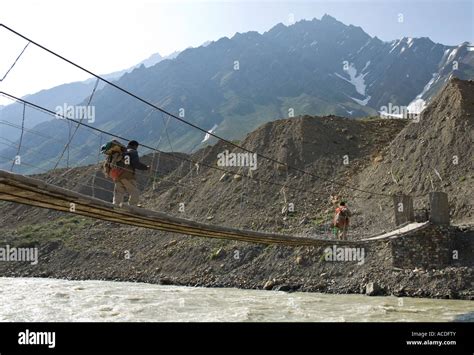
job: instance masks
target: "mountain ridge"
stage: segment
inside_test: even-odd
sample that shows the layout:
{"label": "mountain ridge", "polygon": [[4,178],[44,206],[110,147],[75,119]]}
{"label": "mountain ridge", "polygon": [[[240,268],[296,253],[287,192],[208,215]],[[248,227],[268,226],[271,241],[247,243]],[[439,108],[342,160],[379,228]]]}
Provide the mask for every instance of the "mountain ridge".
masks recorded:
{"label": "mountain ridge", "polygon": [[[327,15],[320,20],[300,21],[290,26],[278,24],[265,33],[249,32],[219,39],[204,46],[185,50],[172,61],[163,61],[149,68],[139,67],[121,77],[117,84],[174,114],[183,114],[182,118],[207,130],[214,128],[216,134],[228,139],[239,139],[265,122],[280,118],[309,114],[361,117],[378,115],[379,109],[388,103],[398,106],[409,106],[418,95],[422,107],[453,74],[470,77],[474,59],[466,50],[466,44],[454,48],[423,39],[406,38],[390,42],[384,42],[365,33],[360,27],[345,25]],[[94,101],[97,117],[95,125],[121,135],[126,131],[142,142],[154,146],[159,142],[159,149],[189,152],[214,142],[213,138],[202,143],[205,135],[172,119],[166,127],[172,146],[163,139],[166,117],[106,86],[96,93]],[[92,156],[98,142],[78,135],[77,142],[85,145],[81,155],[73,154],[72,161],[82,160],[86,149]],[[66,136],[65,129],[52,122],[38,129],[47,131],[56,130]],[[59,155],[50,145],[45,149],[52,160]],[[454,60],[459,60],[457,71],[450,70]],[[13,149],[0,154],[11,156]],[[36,141],[35,146],[44,144]],[[439,71],[438,77],[432,76]]]}

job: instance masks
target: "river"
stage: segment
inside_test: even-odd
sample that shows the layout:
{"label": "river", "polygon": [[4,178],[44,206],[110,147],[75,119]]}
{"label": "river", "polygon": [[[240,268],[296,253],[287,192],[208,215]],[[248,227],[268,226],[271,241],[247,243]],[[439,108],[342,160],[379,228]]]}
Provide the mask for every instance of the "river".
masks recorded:
{"label": "river", "polygon": [[474,321],[474,301],[386,297],[370,297],[363,295],[334,295],[315,293],[289,293],[273,291],[248,290],[217,288],[198,288],[175,286],[165,286],[141,283],[102,281],[75,281],[35,278],[0,278],[0,321],[82,321],[107,322],[114,321],[137,322],[160,321],[168,322],[221,321],[325,321],[332,322],[369,321]]}

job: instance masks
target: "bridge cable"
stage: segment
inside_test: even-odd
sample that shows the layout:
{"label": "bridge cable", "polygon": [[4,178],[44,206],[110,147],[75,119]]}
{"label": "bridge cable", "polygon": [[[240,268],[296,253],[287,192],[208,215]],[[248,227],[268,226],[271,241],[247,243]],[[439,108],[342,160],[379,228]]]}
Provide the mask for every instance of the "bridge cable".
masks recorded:
{"label": "bridge cable", "polygon": [[[28,42],[21,52],[15,60],[11,66],[0,80],[0,82],[3,82],[6,78],[10,72],[14,67],[16,65],[20,58],[23,54],[31,42],[29,40]],[[1,24],[0,27],[2,26]]]}
{"label": "bridge cable", "polygon": [[10,171],[13,172],[13,169],[16,164],[17,164],[17,160],[18,158],[21,159],[20,155],[21,145],[22,147],[23,138],[25,127],[24,128],[25,120],[25,115],[26,105],[27,104],[23,103],[22,122],[21,129],[21,133],[20,137],[17,151],[16,156],[13,162],[12,163]]}

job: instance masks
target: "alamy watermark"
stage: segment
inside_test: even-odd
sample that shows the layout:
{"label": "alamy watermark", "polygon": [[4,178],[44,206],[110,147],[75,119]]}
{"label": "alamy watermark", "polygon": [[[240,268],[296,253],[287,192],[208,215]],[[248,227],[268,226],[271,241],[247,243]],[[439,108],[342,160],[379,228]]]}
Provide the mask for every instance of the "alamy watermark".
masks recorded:
{"label": "alamy watermark", "polygon": [[390,103],[386,106],[382,106],[380,110],[380,118],[390,118],[407,119],[412,120],[415,122],[420,122],[420,112],[422,111],[422,107],[411,108],[413,107],[405,106],[394,105]]}
{"label": "alamy watermark", "polygon": [[352,261],[357,261],[357,264],[360,265],[364,264],[365,260],[365,252],[364,248],[360,248],[338,247],[336,244],[331,247],[327,247],[324,251],[324,257],[326,261],[345,261],[343,262]]}
{"label": "alamy watermark", "polygon": [[218,160],[217,165],[221,167],[249,167],[249,170],[257,170],[257,153],[247,153],[249,152],[241,153],[232,153],[227,150],[218,154],[217,155]]}
{"label": "alamy watermark", "polygon": [[88,123],[95,123],[95,106],[70,105],[65,102],[63,106],[57,106],[55,110],[57,119],[63,119],[67,118],[75,120],[87,120]]}
{"label": "alamy watermark", "polygon": [[0,247],[0,262],[29,262],[33,265],[38,265],[38,248],[22,248],[10,247],[10,245],[6,245],[5,247]]}
{"label": "alamy watermark", "polygon": [[18,345],[44,345],[51,349],[55,348],[56,340],[56,332],[43,332],[31,331],[27,328],[24,332],[19,332],[18,337]]}

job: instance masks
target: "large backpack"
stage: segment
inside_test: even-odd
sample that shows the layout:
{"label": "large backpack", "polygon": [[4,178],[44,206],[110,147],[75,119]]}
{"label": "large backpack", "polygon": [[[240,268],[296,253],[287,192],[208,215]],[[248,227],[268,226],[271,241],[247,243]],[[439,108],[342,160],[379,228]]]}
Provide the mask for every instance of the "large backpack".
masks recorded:
{"label": "large backpack", "polygon": [[116,140],[113,140],[101,146],[101,153],[109,156],[116,152],[120,153],[124,153],[128,150],[127,149],[123,144]]}
{"label": "large backpack", "polygon": [[124,156],[127,152],[127,148],[122,144],[116,140],[113,140],[101,146],[101,153],[106,155],[106,159],[103,163],[103,171],[105,175],[110,177],[115,181],[124,171],[125,166],[123,162]]}
{"label": "large backpack", "polygon": [[337,227],[338,226],[342,224],[346,224],[347,221],[351,214],[349,210],[346,206],[340,206],[339,209],[338,213],[336,214],[334,223]]}

